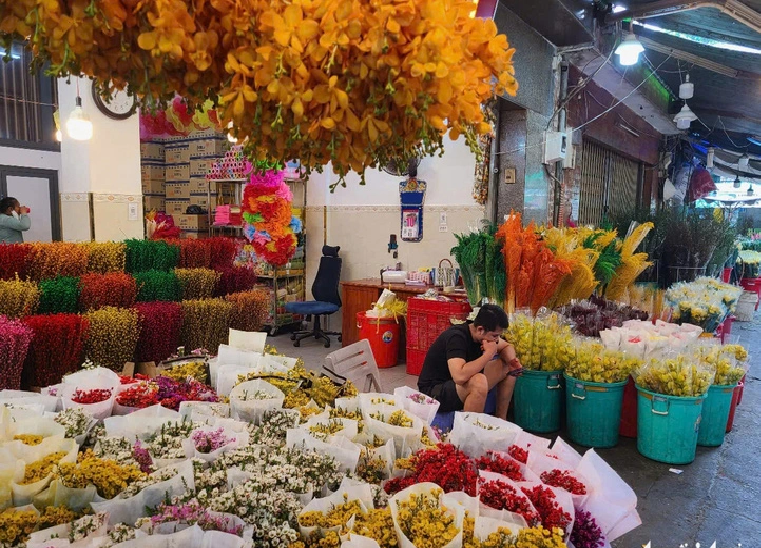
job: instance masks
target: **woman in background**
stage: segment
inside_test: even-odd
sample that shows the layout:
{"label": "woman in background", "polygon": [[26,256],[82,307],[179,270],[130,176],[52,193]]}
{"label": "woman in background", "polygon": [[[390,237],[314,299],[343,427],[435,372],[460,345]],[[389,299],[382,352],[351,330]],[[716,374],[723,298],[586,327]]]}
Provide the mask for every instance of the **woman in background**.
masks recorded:
{"label": "woman in background", "polygon": [[28,215],[29,209],[21,205],[17,199],[11,197],[7,197],[0,200],[0,242],[8,244],[23,243],[23,232],[29,230],[31,226],[31,220]]}

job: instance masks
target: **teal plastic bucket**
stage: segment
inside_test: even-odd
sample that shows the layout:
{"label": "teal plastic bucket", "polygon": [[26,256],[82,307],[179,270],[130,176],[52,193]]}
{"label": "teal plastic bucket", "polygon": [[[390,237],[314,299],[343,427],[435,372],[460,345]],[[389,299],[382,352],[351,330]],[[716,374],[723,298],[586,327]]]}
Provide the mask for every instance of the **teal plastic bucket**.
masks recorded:
{"label": "teal plastic bucket", "polygon": [[700,426],[699,428],[697,445],[709,447],[717,447],[723,444],[725,436],[727,423],[729,417],[735,385],[729,386],[711,386],[706,397],[702,407]]}
{"label": "teal plastic bucket", "polygon": [[702,406],[705,397],[679,397],[656,394],[638,386],[638,424],[637,449],[643,456],[656,461],[672,464],[687,464],[692,462],[695,457]]}
{"label": "teal plastic bucket", "polygon": [[616,383],[598,383],[581,381],[565,374],[566,428],[572,441],[582,446],[600,448],[614,447],[618,444],[623,397],[628,380]]}
{"label": "teal plastic bucket", "polygon": [[515,423],[522,427],[525,431],[540,433],[546,433],[558,431],[561,427],[561,414],[563,407],[562,371],[549,372],[525,370],[517,380],[514,392],[514,413]]}

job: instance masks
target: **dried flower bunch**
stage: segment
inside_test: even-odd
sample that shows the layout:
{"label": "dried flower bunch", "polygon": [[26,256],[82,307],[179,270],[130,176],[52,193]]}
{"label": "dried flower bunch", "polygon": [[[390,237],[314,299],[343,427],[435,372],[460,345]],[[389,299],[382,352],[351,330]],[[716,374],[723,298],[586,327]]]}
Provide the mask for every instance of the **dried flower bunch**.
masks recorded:
{"label": "dried flower bunch", "polygon": [[87,272],[89,252],[86,246],[80,244],[59,242],[53,243],[35,243],[29,244],[31,248],[26,258],[26,273],[33,280],[38,281],[53,278],[57,276],[81,276]]}
{"label": "dried flower bunch", "polygon": [[230,321],[230,327],[241,331],[252,332],[260,331],[264,324],[268,315],[270,305],[269,290],[258,289],[229,295],[224,298],[232,305]]}
{"label": "dried flower bunch", "polygon": [[135,303],[137,292],[136,280],[131,276],[121,272],[113,272],[105,274],[86,274],[80,278],[81,291],[80,296],[80,307],[82,311],[87,312],[105,307],[128,308]]}
{"label": "dried flower bunch", "polygon": [[31,315],[36,313],[39,305],[40,297],[40,292],[36,283],[27,281],[22,281],[17,278],[13,280],[0,281],[0,314],[12,319],[19,319],[25,316]]}
{"label": "dried flower bunch", "polygon": [[136,348],[136,359],[139,363],[152,361],[157,363],[167,359],[175,352],[180,343],[180,332],[182,324],[182,312],[180,304],[175,302],[137,302],[134,307],[140,317],[140,332]]}
{"label": "dried flower bunch", "polygon": [[178,247],[170,244],[162,240],[145,240],[129,239],[124,242],[126,246],[126,271],[130,273],[147,272],[145,271],[155,270],[167,272],[173,270],[178,264],[180,251]]}
{"label": "dried flower bunch", "polygon": [[[498,35],[494,21],[470,18],[471,0],[422,0],[415,2],[379,3],[368,0],[256,1],[240,4],[205,2],[193,7],[181,0],[137,4],[129,10],[120,3],[52,0],[41,7],[35,0],[19,0],[0,10],[0,31],[4,40],[26,39],[39,62],[49,62],[53,76],[74,74],[94,77],[101,86],[128,87],[146,103],[172,100],[177,93],[199,107],[209,100],[222,102],[222,126],[233,120],[238,139],[248,138],[248,146],[262,159],[280,160],[300,157],[305,166],[321,166],[331,162],[336,173],[358,172],[394,160],[441,152],[443,135],[466,135],[472,150],[478,150],[477,135],[491,132],[480,104],[495,95],[517,93],[511,50],[504,35]],[[62,27],[62,20],[78,23]]]}
{"label": "dried flower bunch", "polygon": [[12,320],[0,315],[0,362],[2,366],[0,370],[0,389],[19,389],[21,385],[23,367],[34,333],[32,328],[20,321]]}
{"label": "dried flower bunch", "polygon": [[199,299],[182,301],[183,322],[181,332],[181,341],[186,348],[218,348],[218,345],[227,343],[231,313],[234,305],[222,299]]}
{"label": "dried flower bunch", "polygon": [[219,272],[205,268],[178,268],[174,270],[180,284],[182,300],[201,299],[210,298],[214,296],[216,284],[221,275]]}
{"label": "dried flower bunch", "polygon": [[104,274],[112,272],[124,272],[126,265],[126,247],[124,243],[118,242],[104,242],[100,243],[94,242],[84,243],[88,251],[88,272]]}
{"label": "dried flower bunch", "polygon": [[0,246],[0,280],[13,280],[17,278],[24,280],[26,279],[26,264],[27,256],[31,250],[30,244],[8,244]]}
{"label": "dried flower bunch", "polygon": [[43,314],[56,313],[75,313],[79,311],[80,284],[80,279],[76,277],[63,276],[59,276],[55,278],[46,280],[39,281],[40,299],[39,313]]}
{"label": "dried flower bunch", "polygon": [[137,299],[138,302],[166,301],[180,301],[181,291],[179,281],[174,271],[149,270],[135,273],[134,276],[138,290]]}
{"label": "dried flower bunch", "polygon": [[256,284],[257,278],[255,271],[251,268],[243,267],[226,267],[228,268],[218,269],[221,275],[217,284],[216,289],[215,296],[225,296],[230,294],[252,290]]}
{"label": "dried flower bunch", "polygon": [[90,332],[87,342],[87,354],[96,363],[117,371],[121,371],[125,363],[133,359],[140,330],[138,313],[133,309],[121,309],[110,306],[85,314],[90,323]]}
{"label": "dried flower bunch", "polygon": [[[75,314],[31,315],[23,319],[24,324],[31,328],[34,334],[34,342],[29,348],[23,374],[24,381],[33,386],[48,386],[59,383],[64,375],[76,371],[82,362],[85,342],[89,331],[89,321],[86,317]],[[66,345],[60,342],[66,340]]]}

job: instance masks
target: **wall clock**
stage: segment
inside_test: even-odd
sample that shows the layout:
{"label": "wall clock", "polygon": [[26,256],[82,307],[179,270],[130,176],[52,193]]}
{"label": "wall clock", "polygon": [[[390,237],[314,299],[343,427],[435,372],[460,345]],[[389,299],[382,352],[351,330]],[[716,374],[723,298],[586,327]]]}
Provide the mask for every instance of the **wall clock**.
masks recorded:
{"label": "wall clock", "polygon": [[135,96],[130,96],[127,90],[116,90],[106,99],[101,95],[94,81],[92,84],[92,94],[96,107],[106,116],[114,120],[125,120],[131,117],[135,112],[137,108],[137,100]]}

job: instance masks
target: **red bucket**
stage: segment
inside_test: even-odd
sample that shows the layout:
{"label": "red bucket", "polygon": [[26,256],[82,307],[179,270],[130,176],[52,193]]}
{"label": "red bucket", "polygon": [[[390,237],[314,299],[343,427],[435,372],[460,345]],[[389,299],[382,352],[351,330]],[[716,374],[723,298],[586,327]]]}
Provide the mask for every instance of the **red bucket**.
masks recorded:
{"label": "red bucket", "polygon": [[731,404],[726,430],[727,433],[731,432],[733,425],[735,414],[736,408],[739,402],[740,397],[744,383],[740,382],[734,389]]}
{"label": "red bucket", "polygon": [[375,359],[379,368],[389,368],[397,365],[399,357],[400,325],[395,319],[383,319],[367,318],[365,311],[357,314],[357,318],[360,339],[368,339]]}
{"label": "red bucket", "polygon": [[638,394],[634,380],[630,375],[628,384],[624,388],[621,419],[619,433],[622,437],[637,438]]}

